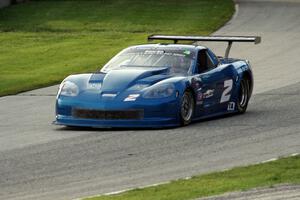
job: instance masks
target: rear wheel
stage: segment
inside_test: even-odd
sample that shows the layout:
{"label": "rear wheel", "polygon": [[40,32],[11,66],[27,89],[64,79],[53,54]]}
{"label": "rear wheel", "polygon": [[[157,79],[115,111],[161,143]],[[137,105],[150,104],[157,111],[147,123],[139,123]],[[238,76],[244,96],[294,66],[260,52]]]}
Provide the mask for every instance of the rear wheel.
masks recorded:
{"label": "rear wheel", "polygon": [[181,124],[184,126],[187,125],[191,123],[194,112],[194,101],[192,93],[189,91],[185,91],[182,97],[180,111]]}
{"label": "rear wheel", "polygon": [[239,91],[238,97],[237,108],[239,113],[244,113],[247,109],[248,104],[249,100],[249,89],[250,85],[249,84],[249,80],[247,78],[243,78],[241,81]]}

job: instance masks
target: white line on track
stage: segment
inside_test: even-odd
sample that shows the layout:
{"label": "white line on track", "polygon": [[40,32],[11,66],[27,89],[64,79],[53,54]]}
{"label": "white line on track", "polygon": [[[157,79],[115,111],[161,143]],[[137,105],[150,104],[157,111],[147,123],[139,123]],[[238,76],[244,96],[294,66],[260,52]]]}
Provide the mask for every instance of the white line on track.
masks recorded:
{"label": "white line on track", "polygon": [[[110,192],[98,195],[88,196],[89,197],[80,198],[72,199],[75,200],[81,200],[87,198],[93,198],[103,196],[107,196],[114,195],[130,191],[136,189],[141,189],[157,186],[170,183],[172,181],[167,181],[165,182],[161,182],[148,185],[134,188],[130,188],[122,190]],[[183,178],[186,180],[191,179],[191,177],[185,177],[187,178]]]}
{"label": "white line on track", "polygon": [[278,158],[273,158],[269,159],[258,163],[266,163],[278,160]]}
{"label": "white line on track", "polygon": [[230,21],[233,19],[234,19],[238,16],[239,10],[239,4],[237,3],[235,3],[235,12],[233,16]]}
{"label": "white line on track", "polygon": [[[84,198],[93,198],[103,196],[107,196],[114,195],[130,191],[136,189],[142,189],[157,186],[165,184],[171,183],[171,181],[167,181],[165,182],[161,182],[148,185],[140,187],[134,188],[130,188],[122,190],[110,192],[98,195],[91,196],[85,197]],[[276,157],[278,158],[273,158],[263,161],[257,163],[257,164],[261,164],[270,162],[278,160],[278,159],[282,157]],[[298,153],[294,153],[287,156],[288,157],[293,156],[291,157],[297,156],[300,154]],[[192,176],[189,176],[182,179],[177,179],[180,180],[188,180],[192,178]],[[234,168],[228,168],[226,169],[220,171],[227,171]],[[78,198],[76,199],[72,199],[75,200],[82,200],[83,198]]]}

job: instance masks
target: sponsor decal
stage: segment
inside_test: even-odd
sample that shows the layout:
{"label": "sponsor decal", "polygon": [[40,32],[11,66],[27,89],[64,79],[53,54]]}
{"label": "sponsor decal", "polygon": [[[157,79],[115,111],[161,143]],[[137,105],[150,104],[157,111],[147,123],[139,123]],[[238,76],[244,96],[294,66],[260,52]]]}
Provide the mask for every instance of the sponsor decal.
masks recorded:
{"label": "sponsor decal", "polygon": [[200,83],[198,82],[196,82],[194,87],[197,89],[200,87]]}
{"label": "sponsor decal", "polygon": [[213,96],[214,94],[214,89],[210,89],[208,90],[204,93],[203,94],[203,99],[209,98]]}
{"label": "sponsor decal", "polygon": [[164,54],[164,51],[156,50],[147,50],[143,53],[146,54]]}
{"label": "sponsor decal", "polygon": [[203,94],[200,90],[197,95],[197,103],[195,104],[199,105],[203,104]]}
{"label": "sponsor decal", "polygon": [[211,106],[211,104],[204,104],[204,108],[207,108]]}
{"label": "sponsor decal", "polygon": [[117,94],[115,93],[106,93],[102,94],[102,97],[111,97],[112,98],[117,96]]}
{"label": "sponsor decal", "polygon": [[186,50],[182,53],[189,55],[190,55],[191,52],[188,50]]}
{"label": "sponsor decal", "polygon": [[173,56],[181,57],[185,57],[185,55],[177,53],[173,53]]}
{"label": "sponsor decal", "polygon": [[127,95],[129,96],[125,98],[124,101],[134,101],[141,95],[139,94],[129,94],[131,95]]}
{"label": "sponsor decal", "polygon": [[192,78],[191,81],[191,83],[193,87],[194,88],[199,89],[197,90],[202,89],[200,87],[200,83],[201,79],[199,78]]}
{"label": "sponsor decal", "polygon": [[197,96],[197,100],[199,101],[203,100],[203,96],[202,92],[199,92]]}
{"label": "sponsor decal", "polygon": [[235,109],[235,102],[229,102],[228,105],[227,110],[230,111],[234,111]]}

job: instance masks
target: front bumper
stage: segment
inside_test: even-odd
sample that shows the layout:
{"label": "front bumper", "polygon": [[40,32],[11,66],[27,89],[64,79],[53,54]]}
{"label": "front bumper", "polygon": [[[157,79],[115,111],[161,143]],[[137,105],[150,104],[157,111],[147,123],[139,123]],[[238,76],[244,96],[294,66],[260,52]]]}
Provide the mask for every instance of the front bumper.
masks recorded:
{"label": "front bumper", "polygon": [[[172,98],[168,99],[141,100],[133,102],[118,102],[114,101],[98,102],[88,102],[80,100],[75,100],[71,98],[59,98],[56,103],[56,120],[53,124],[70,126],[93,127],[101,128],[112,127],[132,127],[143,128],[172,127],[180,125],[179,120],[178,108],[179,103],[177,99]],[[139,116],[129,115],[129,116],[122,114],[129,111],[141,111]],[[110,114],[119,111],[124,113],[116,115]],[[77,110],[84,110],[83,114],[78,114]],[[91,111],[92,112],[84,113],[87,111]]]}
{"label": "front bumper", "polygon": [[57,125],[74,126],[86,127],[103,128],[108,128],[112,127],[119,128],[131,128],[129,127],[136,128],[151,128],[168,127],[172,127],[179,126],[178,122],[172,118],[149,118],[141,120],[102,120],[82,119],[78,119],[71,117],[57,115],[56,119],[57,120],[53,123]]}

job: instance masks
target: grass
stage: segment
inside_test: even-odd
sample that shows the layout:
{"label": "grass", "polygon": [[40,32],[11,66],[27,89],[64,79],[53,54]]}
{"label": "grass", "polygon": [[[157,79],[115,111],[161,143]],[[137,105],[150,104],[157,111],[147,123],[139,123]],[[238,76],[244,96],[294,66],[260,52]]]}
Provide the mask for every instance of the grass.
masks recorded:
{"label": "grass", "polygon": [[165,200],[185,200],[221,194],[226,192],[246,190],[257,187],[271,187],[276,184],[285,183],[300,184],[300,156],[293,156],[295,157],[282,158],[276,161],[244,167],[239,167],[226,171],[197,176],[187,180],[177,180],[167,184],[140,189],[135,189],[130,191],[115,195],[94,197],[85,199],[86,200]]}
{"label": "grass", "polygon": [[0,10],[0,96],[12,94],[58,83],[66,76],[73,73],[90,72],[100,68],[115,54],[122,49],[131,45],[145,43],[147,35],[155,33],[205,35],[210,34],[224,24],[232,15],[234,11],[233,1],[229,0],[148,0],[143,1],[139,0],[31,0],[30,2],[9,7]]}

